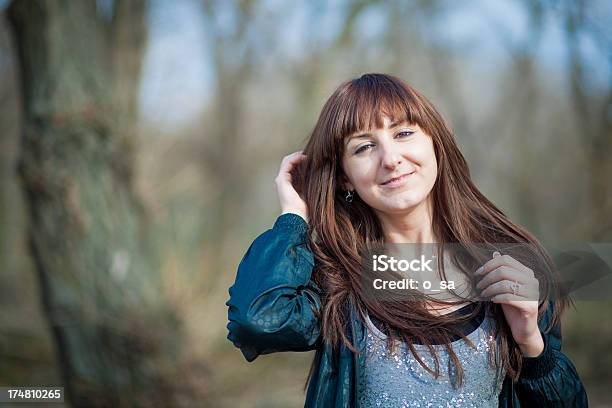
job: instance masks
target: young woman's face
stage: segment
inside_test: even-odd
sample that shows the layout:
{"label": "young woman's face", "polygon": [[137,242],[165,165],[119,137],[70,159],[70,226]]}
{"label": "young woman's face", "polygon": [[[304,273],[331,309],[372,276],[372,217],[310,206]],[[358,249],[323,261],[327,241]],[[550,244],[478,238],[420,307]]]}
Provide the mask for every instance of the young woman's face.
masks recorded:
{"label": "young woman's face", "polygon": [[374,209],[384,213],[400,213],[413,208],[426,201],[434,185],[437,175],[437,162],[431,137],[420,129],[419,125],[411,125],[406,122],[393,124],[389,118],[384,117],[384,127],[367,132],[350,135],[345,139],[345,152],[341,162],[347,179],[344,187],[355,192],[366,203]]}

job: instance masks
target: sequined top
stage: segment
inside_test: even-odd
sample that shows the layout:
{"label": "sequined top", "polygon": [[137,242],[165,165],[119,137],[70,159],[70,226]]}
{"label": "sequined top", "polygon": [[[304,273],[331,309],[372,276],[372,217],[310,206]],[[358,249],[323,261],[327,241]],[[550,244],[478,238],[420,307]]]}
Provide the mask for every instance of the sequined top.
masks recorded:
{"label": "sequined top", "polygon": [[[448,353],[443,345],[432,345],[438,352],[440,364],[440,376],[436,379],[415,359],[406,344],[398,342],[394,353],[390,353],[386,342],[387,336],[379,330],[368,316],[366,323],[367,336],[366,349],[366,363],[362,373],[359,399],[362,407],[497,407],[499,394],[503,383],[504,375],[489,363],[489,351],[495,340],[491,333],[495,323],[493,319],[483,314],[480,325],[469,333],[463,332],[477,348],[472,348],[462,339],[452,341],[451,344],[464,369],[464,378],[462,387],[453,389],[456,378],[456,370]],[[435,370],[434,359],[430,354],[426,345],[414,344],[416,351],[428,367]]]}

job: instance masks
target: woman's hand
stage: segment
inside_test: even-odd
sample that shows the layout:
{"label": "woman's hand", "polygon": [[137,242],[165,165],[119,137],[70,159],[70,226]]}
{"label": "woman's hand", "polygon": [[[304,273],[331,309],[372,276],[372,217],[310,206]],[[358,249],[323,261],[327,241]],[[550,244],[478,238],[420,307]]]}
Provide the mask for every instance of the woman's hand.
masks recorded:
{"label": "woman's hand", "polygon": [[501,304],[506,320],[510,326],[513,337],[521,349],[525,357],[536,357],[543,351],[544,347],[543,339],[537,324],[539,296],[539,282],[534,276],[533,271],[508,255],[502,255],[496,251],[493,255],[493,259],[487,262],[476,271],[476,277],[481,279],[477,286],[481,291],[481,297],[491,297],[491,301]]}
{"label": "woman's hand", "polygon": [[279,172],[275,180],[276,188],[280,203],[282,214],[289,213],[294,213],[300,215],[308,223],[307,212],[307,208],[306,204],[299,195],[292,184],[292,177],[291,173],[301,161],[303,161],[307,156],[302,153],[302,151],[298,151],[284,157],[281,163]]}

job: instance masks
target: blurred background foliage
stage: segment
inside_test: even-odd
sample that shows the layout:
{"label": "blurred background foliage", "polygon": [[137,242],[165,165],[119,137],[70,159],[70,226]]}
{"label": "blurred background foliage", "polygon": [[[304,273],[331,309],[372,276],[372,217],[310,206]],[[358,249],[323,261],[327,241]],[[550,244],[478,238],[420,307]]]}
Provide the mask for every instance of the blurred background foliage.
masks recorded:
{"label": "blurred background foliage", "polygon": [[[253,238],[271,226],[279,212],[273,181],[282,156],[302,148],[326,99],[341,82],[369,71],[397,74],[430,98],[451,124],[478,187],[515,221],[525,226],[545,243],[612,241],[612,7],[607,0],[336,1],[60,0],[5,0],[0,2],[0,385],[65,385],[74,406],[138,406],[295,407],[304,405],[303,385],[313,353],[288,353],[264,356],[249,365],[226,338],[226,301],[239,261]],[[612,406],[609,394],[611,325],[612,301],[579,301],[564,319],[564,349],[576,364],[593,406]]]}

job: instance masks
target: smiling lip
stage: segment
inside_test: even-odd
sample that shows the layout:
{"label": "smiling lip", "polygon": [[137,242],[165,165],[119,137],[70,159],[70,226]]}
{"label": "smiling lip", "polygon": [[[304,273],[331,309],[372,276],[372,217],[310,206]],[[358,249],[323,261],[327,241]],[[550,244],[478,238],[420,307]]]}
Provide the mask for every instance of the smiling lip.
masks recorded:
{"label": "smiling lip", "polygon": [[413,174],[414,172],[415,171],[408,173],[407,173],[396,178],[391,179],[383,183],[381,183],[381,187],[382,186],[390,188],[395,188],[400,187],[405,184],[409,176]]}

